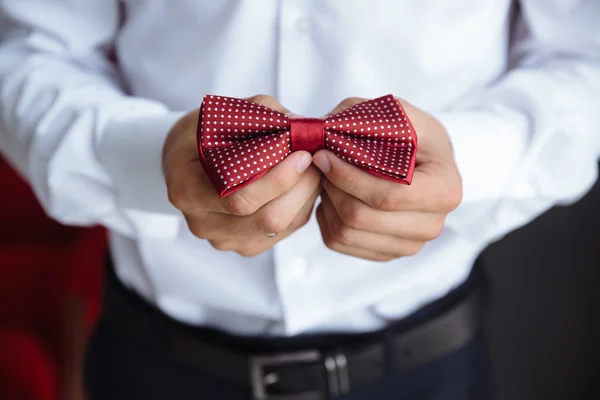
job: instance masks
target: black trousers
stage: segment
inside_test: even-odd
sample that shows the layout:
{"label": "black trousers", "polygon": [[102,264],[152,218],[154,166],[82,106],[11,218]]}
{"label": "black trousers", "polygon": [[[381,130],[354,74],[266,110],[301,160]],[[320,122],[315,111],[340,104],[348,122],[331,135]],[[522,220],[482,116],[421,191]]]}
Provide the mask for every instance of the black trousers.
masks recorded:
{"label": "black trousers", "polygon": [[[230,381],[171,358],[160,351],[160,343],[141,343],[118,331],[120,327],[110,326],[102,316],[88,344],[86,355],[84,377],[89,400],[111,400],[208,399],[251,400],[250,388],[246,385]],[[432,362],[412,369],[399,371],[394,364],[393,354],[389,355],[390,359],[389,372],[385,378],[375,383],[354,389],[347,395],[335,398],[341,400],[383,399],[408,400],[489,400],[493,398],[488,352],[485,340],[480,336],[454,352]],[[448,307],[460,293],[460,289],[446,297],[424,307],[406,319],[393,324],[394,331],[401,331],[434,317]],[[260,340],[260,349],[255,349],[258,341],[234,336],[235,346],[238,350],[253,346],[247,350],[266,351],[281,350],[282,340],[275,342],[268,339]],[[213,329],[193,328],[202,341],[212,341],[220,345],[232,343],[232,336]],[[348,336],[324,335],[309,338],[308,344],[316,345],[347,340]],[[284,339],[285,347],[297,348],[307,344],[307,337]],[[350,340],[364,340],[368,335],[358,335]],[[390,329],[390,341],[393,333]],[[144,301],[138,298],[134,301]]]}

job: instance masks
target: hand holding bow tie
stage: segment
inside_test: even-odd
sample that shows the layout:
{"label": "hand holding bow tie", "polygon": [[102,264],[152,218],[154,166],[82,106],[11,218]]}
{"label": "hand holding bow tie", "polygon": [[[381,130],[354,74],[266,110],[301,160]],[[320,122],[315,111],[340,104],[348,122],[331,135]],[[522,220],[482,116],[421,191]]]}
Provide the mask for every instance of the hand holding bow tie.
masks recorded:
{"label": "hand holding bow tie", "polygon": [[[169,199],[173,205],[183,213],[190,231],[198,238],[205,240],[218,250],[233,251],[245,256],[254,256],[267,250],[305,224],[311,215],[315,202],[322,190],[320,183],[320,172],[311,162],[311,154],[306,151],[296,151],[272,168],[261,177],[251,184],[240,187],[226,197],[221,197],[212,185],[207,172],[202,166],[198,151],[196,137],[198,118],[198,109],[189,113],[173,126],[163,146],[163,167]],[[261,105],[282,113],[289,112],[270,96],[259,95],[248,99],[252,104]]]}
{"label": "hand holding bow tie", "polygon": [[[356,257],[378,261],[384,261],[416,254],[425,243],[438,237],[441,232],[447,214],[458,206],[462,198],[461,179],[454,161],[450,141],[444,128],[436,119],[406,102],[401,103],[419,137],[419,146],[412,184],[408,186],[379,178],[345,162],[327,150],[320,150],[313,157],[313,162],[324,173],[322,201],[317,210],[317,217],[324,242],[330,249]],[[337,113],[365,100],[358,98],[350,98],[341,103],[332,113]]]}
{"label": "hand holding bow tie", "polygon": [[[170,200],[184,215],[191,231],[199,238],[206,239],[217,249],[235,251],[248,257],[265,251],[306,223],[311,214],[315,201],[325,187],[317,214],[325,244],[335,251],[367,259],[383,261],[416,253],[425,242],[440,234],[446,214],[457,206],[461,198],[460,178],[453,160],[451,146],[445,130],[435,119],[412,106],[390,96],[368,101],[355,98],[344,100],[327,119],[289,117],[288,111],[270,96],[256,96],[247,100],[215,97],[203,105],[203,109],[188,114],[173,127],[164,145],[163,166]],[[316,166],[310,166],[312,152],[316,152],[313,161],[326,176],[322,179]],[[419,151],[415,158],[416,142],[415,129],[419,136]],[[275,237],[266,234],[277,233]]]}

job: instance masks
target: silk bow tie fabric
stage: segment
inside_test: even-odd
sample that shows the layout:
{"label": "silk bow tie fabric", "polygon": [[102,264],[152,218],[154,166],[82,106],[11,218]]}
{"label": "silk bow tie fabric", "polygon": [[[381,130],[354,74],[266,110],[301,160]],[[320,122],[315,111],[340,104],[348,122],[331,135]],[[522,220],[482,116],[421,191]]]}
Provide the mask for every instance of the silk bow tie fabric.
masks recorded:
{"label": "silk bow tie fabric", "polygon": [[206,173],[220,196],[224,197],[260,178],[294,151],[305,150],[313,153],[320,149],[325,148],[344,160],[376,176],[404,184],[410,184],[414,170],[417,141],[416,133],[399,101],[392,94],[357,104],[324,119],[318,118],[291,117],[280,112],[247,100],[220,96],[206,95],[200,108],[198,128],[198,144],[200,157]]}

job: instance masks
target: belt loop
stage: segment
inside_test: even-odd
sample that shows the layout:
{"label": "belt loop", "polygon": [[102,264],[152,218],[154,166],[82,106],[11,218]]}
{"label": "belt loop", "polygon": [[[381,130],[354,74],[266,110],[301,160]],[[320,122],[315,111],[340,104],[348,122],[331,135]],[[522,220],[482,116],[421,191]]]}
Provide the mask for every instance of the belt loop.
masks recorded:
{"label": "belt loop", "polygon": [[327,383],[329,395],[331,397],[335,397],[340,395],[340,391],[338,375],[337,370],[337,364],[334,356],[327,354],[324,359],[324,363],[327,375]]}
{"label": "belt loop", "polygon": [[341,395],[346,394],[350,392],[350,378],[348,370],[348,364],[347,359],[344,353],[338,352],[335,358],[335,362],[337,369],[338,381],[339,391]]}
{"label": "belt loop", "polygon": [[335,352],[330,354],[326,354],[324,358],[324,363],[327,375],[328,392],[330,397],[335,397],[347,394],[350,392],[350,378],[348,370],[348,364],[347,359],[344,353],[340,351]]}

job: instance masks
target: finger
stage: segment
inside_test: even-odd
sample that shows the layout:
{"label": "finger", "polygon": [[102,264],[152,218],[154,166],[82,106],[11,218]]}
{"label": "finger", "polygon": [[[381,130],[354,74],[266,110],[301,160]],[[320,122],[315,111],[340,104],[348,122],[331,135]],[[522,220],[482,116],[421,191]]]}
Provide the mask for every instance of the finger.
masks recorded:
{"label": "finger", "polygon": [[[163,167],[168,188],[169,200],[179,209],[187,213],[211,211],[244,215],[250,214],[278,195],[290,189],[297,181],[302,172],[310,165],[310,155],[305,152],[291,155],[270,171],[277,170],[269,175],[273,179],[266,182],[262,179],[257,180],[266,183],[273,182],[279,186],[273,190],[264,192],[261,184],[246,191],[250,199],[243,198],[245,193],[229,196],[228,200],[224,201],[216,193],[202,168],[198,155],[196,134],[197,118],[194,112],[194,118],[184,118],[177,123],[182,126],[177,131],[190,133],[185,135],[180,135],[175,139],[170,136],[166,139],[173,142],[170,146],[165,146],[165,153],[163,159]],[[246,99],[284,113],[290,112],[274,98],[266,95],[257,95]],[[252,194],[257,190],[262,195],[257,197]],[[293,169],[294,163],[298,170],[294,173]],[[286,180],[288,173],[291,178]]]}
{"label": "finger", "polygon": [[322,190],[320,184],[320,175],[316,168],[311,168],[305,174],[299,183],[287,194],[271,202],[257,212],[249,228],[262,235],[272,233],[279,233],[284,231],[290,227],[298,214],[307,206],[312,207],[315,203]]}
{"label": "finger", "polygon": [[185,214],[201,214],[211,210],[222,201],[212,184],[204,172],[200,159],[180,165],[176,168],[170,168],[165,171],[165,178],[169,200],[174,206]]}
{"label": "finger", "polygon": [[375,176],[343,160],[326,150],[319,150],[313,157],[313,162],[323,173],[330,182],[343,191],[359,199],[374,208],[384,211],[450,211],[457,201],[451,183],[444,180],[445,174],[442,168],[436,168],[432,166],[424,170],[415,169],[412,185],[405,185]]}
{"label": "finger", "polygon": [[352,106],[363,102],[367,100],[366,98],[356,97],[348,97],[338,104],[331,112],[326,115],[328,116],[333,115],[343,111],[348,108]]}
{"label": "finger", "polygon": [[306,203],[312,201],[313,205],[320,193],[319,182],[319,174],[316,169],[310,168],[296,185],[287,193],[266,205],[250,216],[239,216],[214,212],[206,212],[200,213],[198,218],[194,215],[186,215],[186,220],[190,229],[197,237],[205,239],[216,239],[230,237],[246,237],[255,235],[264,236],[270,233],[279,233],[285,231]]}
{"label": "finger", "polygon": [[429,241],[437,238],[443,229],[444,221],[444,213],[410,211],[392,212],[382,211],[372,208],[365,203],[342,191],[334,185],[324,181],[324,190],[342,222],[346,226],[352,229],[385,235],[394,236],[408,240],[421,241]]}
{"label": "finger", "polygon": [[322,200],[323,213],[327,222],[328,230],[332,240],[342,245],[352,248],[358,248],[368,250],[378,253],[391,255],[395,257],[408,256],[416,254],[423,247],[423,242],[407,240],[393,236],[383,235],[364,231],[360,231],[349,227],[344,224],[327,195],[323,195]]}
{"label": "finger", "polygon": [[223,198],[216,196],[210,196],[204,199],[198,199],[198,203],[202,205],[201,211],[210,211],[241,216],[248,216],[254,213],[266,204],[288,192],[296,185],[306,170],[310,166],[311,158],[310,152],[302,151],[296,151],[288,156],[259,179],[237,191]]}
{"label": "finger", "polygon": [[198,109],[190,112],[178,120],[171,128],[163,144],[162,155],[162,163],[163,171],[166,171],[177,165],[186,164],[192,161],[199,159],[196,134],[198,121]]}
{"label": "finger", "polygon": [[283,238],[296,231],[308,223],[312,214],[313,209],[317,199],[321,193],[321,189],[316,189],[313,193],[308,199],[304,205],[301,209],[292,220],[287,229],[280,233],[276,236],[272,237],[264,235],[255,236],[263,240],[265,237],[268,241],[272,241],[274,239],[280,240]]}
{"label": "finger", "polygon": [[308,222],[312,214],[312,210],[319,192],[315,192],[315,195],[309,199],[294,219],[288,228],[283,232],[274,237],[270,237],[265,235],[260,235],[245,237],[228,237],[209,240],[212,246],[219,250],[228,251],[235,251],[244,256],[249,257],[255,256],[273,247],[278,242],[292,234]]}
{"label": "finger", "polygon": [[375,252],[371,250],[369,250],[347,246],[335,241],[328,229],[328,225],[324,215],[322,204],[317,207],[316,215],[323,241],[328,248],[337,252],[355,257],[373,261],[380,261],[380,262],[393,260],[394,256]]}
{"label": "finger", "polygon": [[291,110],[289,110],[279,103],[279,101],[273,97],[268,95],[259,94],[246,99],[247,100],[251,101],[264,106],[275,110],[280,112],[284,114],[289,114]]}

